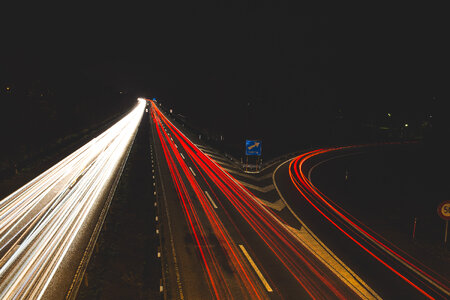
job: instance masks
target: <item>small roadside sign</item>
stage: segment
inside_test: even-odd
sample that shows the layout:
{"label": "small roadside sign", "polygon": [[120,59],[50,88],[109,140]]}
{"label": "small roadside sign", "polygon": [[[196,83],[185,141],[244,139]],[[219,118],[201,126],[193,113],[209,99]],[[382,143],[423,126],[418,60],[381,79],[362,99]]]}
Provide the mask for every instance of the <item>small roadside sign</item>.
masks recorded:
{"label": "small roadside sign", "polygon": [[438,210],[437,211],[439,216],[443,219],[447,221],[449,221],[450,219],[450,200],[447,200],[443,202],[438,206]]}
{"label": "small roadside sign", "polygon": [[256,155],[261,156],[262,142],[258,140],[246,140],[246,154],[247,156],[252,155]]}
{"label": "small roadside sign", "polygon": [[440,204],[439,205],[437,210],[438,214],[442,219],[446,221],[445,227],[444,240],[444,244],[448,243],[447,242],[448,228],[448,223],[450,219],[450,200],[446,200]]}

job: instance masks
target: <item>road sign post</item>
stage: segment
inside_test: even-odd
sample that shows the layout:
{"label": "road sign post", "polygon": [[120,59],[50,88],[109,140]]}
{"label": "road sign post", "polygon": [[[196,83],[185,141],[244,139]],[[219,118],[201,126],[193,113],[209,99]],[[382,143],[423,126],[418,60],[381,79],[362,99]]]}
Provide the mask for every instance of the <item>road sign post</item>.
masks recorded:
{"label": "road sign post", "polygon": [[447,242],[448,230],[448,222],[450,219],[450,200],[446,200],[439,205],[437,211],[439,216],[446,222],[445,227],[444,240],[444,244],[448,243]]}
{"label": "road sign post", "polygon": [[448,227],[448,220],[446,220],[445,233],[444,240],[444,244],[448,243],[447,242]]}

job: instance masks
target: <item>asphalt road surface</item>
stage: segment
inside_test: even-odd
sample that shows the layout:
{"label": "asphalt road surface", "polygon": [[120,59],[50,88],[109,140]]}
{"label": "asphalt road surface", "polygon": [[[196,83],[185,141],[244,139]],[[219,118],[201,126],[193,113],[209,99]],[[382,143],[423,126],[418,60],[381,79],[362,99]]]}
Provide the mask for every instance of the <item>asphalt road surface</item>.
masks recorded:
{"label": "asphalt road surface", "polygon": [[281,193],[292,211],[309,226],[316,235],[326,242],[327,246],[364,279],[383,299],[446,299],[450,296],[449,279],[435,273],[426,266],[383,238],[317,189],[311,179],[311,175],[317,167],[331,160],[357,154],[363,151],[373,151],[373,147],[367,145],[355,147],[346,147],[327,149],[320,149],[303,154],[280,165],[275,174],[274,178]]}
{"label": "asphalt road surface", "polygon": [[314,239],[311,235],[303,233],[301,226],[295,229],[291,227],[263,204],[253,195],[193,144],[179,129],[174,126],[151,100],[151,117],[153,149],[156,155],[156,160],[153,172],[157,174],[157,186],[160,209],[163,213],[161,231],[163,242],[162,252],[165,295],[166,299],[202,299],[225,298],[248,299],[307,299],[311,298],[328,299],[378,299],[378,295],[350,270],[343,276],[322,256],[318,256],[312,248],[307,246],[318,242],[306,243],[306,237]]}
{"label": "asphalt road surface", "polygon": [[93,239],[101,228],[101,221],[105,214],[110,199],[133,141],[145,107],[145,101],[140,100],[132,111],[103,133],[9,196],[0,201],[0,299],[62,299],[67,296],[72,297],[76,294],[76,288],[82,278],[82,267],[90,254],[86,247],[92,246]]}

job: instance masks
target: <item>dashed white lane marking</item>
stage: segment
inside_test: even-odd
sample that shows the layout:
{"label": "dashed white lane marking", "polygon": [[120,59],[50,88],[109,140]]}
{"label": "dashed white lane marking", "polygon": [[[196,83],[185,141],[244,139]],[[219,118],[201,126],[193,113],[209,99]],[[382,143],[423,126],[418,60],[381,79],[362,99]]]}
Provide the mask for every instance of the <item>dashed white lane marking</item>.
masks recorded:
{"label": "dashed white lane marking", "polygon": [[252,267],[255,271],[257,275],[258,276],[268,292],[272,292],[273,291],[272,289],[262,274],[259,269],[254,262],[248,253],[243,245],[239,245],[240,248],[243,253],[249,262]]}
{"label": "dashed white lane marking", "polygon": [[195,177],[196,175],[194,171],[190,166],[189,168],[190,170]]}
{"label": "dashed white lane marking", "polygon": [[184,155],[181,153],[180,154],[183,159],[185,159]]}
{"label": "dashed white lane marking", "polygon": [[216,204],[215,203],[212,198],[207,191],[204,191],[204,192],[208,198],[215,209],[216,209],[218,208]]}

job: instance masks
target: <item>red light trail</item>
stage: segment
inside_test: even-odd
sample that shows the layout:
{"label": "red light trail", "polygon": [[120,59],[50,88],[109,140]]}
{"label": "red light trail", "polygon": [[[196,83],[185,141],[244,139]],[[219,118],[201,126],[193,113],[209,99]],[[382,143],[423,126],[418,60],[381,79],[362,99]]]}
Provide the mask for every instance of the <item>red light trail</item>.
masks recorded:
{"label": "red light trail", "polygon": [[[304,169],[307,169],[304,164],[310,159],[323,154],[357,147],[345,147],[315,150],[301,155],[292,160],[289,166],[289,171],[290,177],[296,188],[307,202],[312,206],[328,221],[352,241],[374,258],[426,297],[434,300],[433,294],[443,298],[450,296],[450,290],[448,284],[448,280],[444,278],[436,278],[440,276],[405,253],[374,232],[364,224],[350,214],[319,191],[311,182],[309,176],[305,175]],[[407,272],[403,270],[398,270],[382,257],[383,253],[387,254],[395,259],[412,272]],[[433,272],[433,276],[429,274]],[[369,146],[365,145],[360,147]]]}
{"label": "red light trail", "polygon": [[[207,184],[219,207],[225,214],[246,245],[245,239],[231,218],[227,208],[231,206],[248,224],[267,247],[312,299],[334,298],[345,299],[358,297],[354,291],[345,284],[304,247],[287,227],[285,223],[258,202],[254,196],[200,150],[161,113],[154,103],[152,103],[152,118],[157,128],[158,136],[163,146],[164,154],[188,224],[199,250],[205,272],[208,278],[212,293],[216,298],[230,297],[230,290],[223,278],[222,271],[213,252],[209,248],[201,246],[209,242],[204,229],[193,202],[198,201],[223,250],[230,259],[239,277],[243,289],[249,293],[250,298],[261,298],[266,297],[259,288],[255,285],[251,270],[245,262],[234,241],[200,187],[195,177],[178,150],[183,149],[194,164],[196,171]],[[182,177],[186,178],[196,197],[190,197]],[[227,203],[222,203],[223,199],[218,197],[212,186],[216,188],[226,197]],[[261,272],[268,280],[268,285],[274,286],[269,275],[263,268]],[[177,141],[181,147],[177,147],[173,139]],[[170,131],[170,138],[164,127]],[[249,250],[252,247],[245,245]]]}

